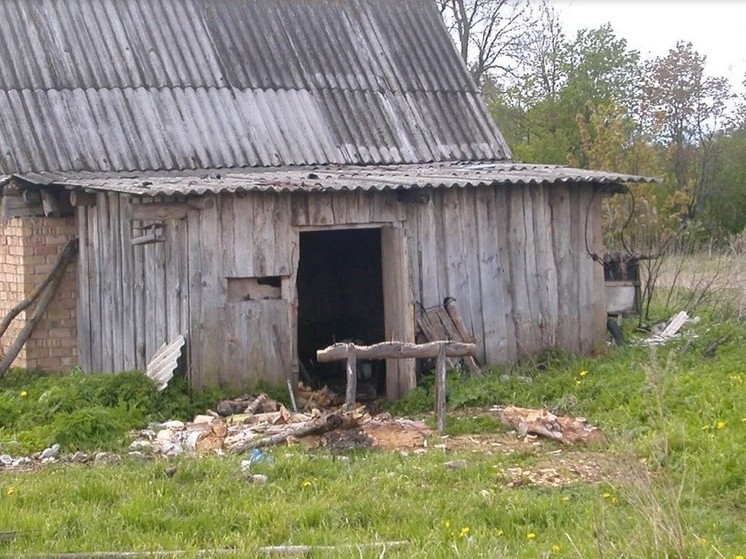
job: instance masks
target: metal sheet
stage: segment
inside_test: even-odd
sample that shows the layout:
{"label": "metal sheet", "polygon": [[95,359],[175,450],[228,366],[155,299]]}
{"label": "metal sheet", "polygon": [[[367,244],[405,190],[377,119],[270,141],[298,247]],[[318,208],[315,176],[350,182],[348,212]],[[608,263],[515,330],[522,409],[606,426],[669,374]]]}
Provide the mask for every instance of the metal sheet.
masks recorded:
{"label": "metal sheet", "polygon": [[6,23],[0,38],[0,173],[65,170],[161,170],[338,163],[343,164],[374,164],[510,158],[510,153],[453,46],[433,2],[427,0],[223,0],[215,2],[195,0],[5,0],[0,3],[0,19]]}
{"label": "metal sheet", "polygon": [[139,196],[194,195],[211,193],[247,191],[283,192],[379,191],[383,190],[425,188],[478,187],[506,184],[518,185],[576,183],[615,184],[634,182],[654,182],[653,178],[586,170],[559,166],[509,163],[505,162],[475,162],[471,163],[442,163],[377,166],[311,166],[262,169],[204,170],[192,172],[111,173],[66,172],[22,174],[18,178],[34,184],[117,192]]}

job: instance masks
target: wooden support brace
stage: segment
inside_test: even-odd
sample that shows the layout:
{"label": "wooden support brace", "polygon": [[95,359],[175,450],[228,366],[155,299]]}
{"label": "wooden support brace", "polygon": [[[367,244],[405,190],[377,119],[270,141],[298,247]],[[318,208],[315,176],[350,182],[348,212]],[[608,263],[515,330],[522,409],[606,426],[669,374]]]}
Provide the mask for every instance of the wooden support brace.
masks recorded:
{"label": "wooden support brace", "polygon": [[437,422],[437,431],[441,434],[445,433],[446,415],[446,356],[445,343],[441,342],[438,349],[436,360],[436,368],[435,407]]}
{"label": "wooden support brace", "polygon": [[354,406],[356,398],[357,370],[357,360],[354,344],[348,344],[346,363],[346,378],[347,382],[346,386],[345,407],[346,409],[350,409]]}

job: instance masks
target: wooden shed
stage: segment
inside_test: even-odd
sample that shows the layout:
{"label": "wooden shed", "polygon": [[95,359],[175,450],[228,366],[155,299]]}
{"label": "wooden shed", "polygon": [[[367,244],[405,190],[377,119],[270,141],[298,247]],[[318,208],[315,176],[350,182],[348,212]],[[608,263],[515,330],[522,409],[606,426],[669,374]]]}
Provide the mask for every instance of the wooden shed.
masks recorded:
{"label": "wooden shed", "polygon": [[[51,5],[54,0],[17,0],[0,3],[0,13],[12,31],[0,36],[0,174],[4,175],[3,228],[36,219],[35,235],[44,237],[44,220],[68,220],[81,242],[77,266],[76,357],[83,370],[101,373],[143,368],[161,345],[181,335],[187,340],[184,365],[193,384],[245,388],[260,378],[278,383],[310,366],[316,350],[339,340],[416,340],[416,313],[453,296],[486,364],[509,361],[557,347],[584,353],[605,340],[604,268],[593,258],[601,254],[600,195],[614,185],[641,177],[514,162],[430,0],[222,0],[163,0],[158,6],[133,0],[93,0]],[[413,362],[387,361],[377,386],[393,399],[415,386]]]}

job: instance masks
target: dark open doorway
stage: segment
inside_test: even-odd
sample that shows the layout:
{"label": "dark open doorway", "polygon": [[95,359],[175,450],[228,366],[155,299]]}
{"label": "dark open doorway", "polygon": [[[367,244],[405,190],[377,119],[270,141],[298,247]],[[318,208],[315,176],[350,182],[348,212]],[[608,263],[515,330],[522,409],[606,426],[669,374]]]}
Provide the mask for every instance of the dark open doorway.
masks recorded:
{"label": "dark open doorway", "polygon": [[[336,342],[349,341],[365,345],[384,341],[385,334],[382,268],[381,230],[372,228],[300,232],[300,255],[297,279],[298,299],[298,354],[301,365],[301,377],[306,373],[314,387],[326,386],[335,391],[344,392],[345,380],[342,362],[322,364],[316,362],[316,351]],[[385,364],[382,360],[359,364],[358,395],[359,400],[372,399],[385,392]]]}

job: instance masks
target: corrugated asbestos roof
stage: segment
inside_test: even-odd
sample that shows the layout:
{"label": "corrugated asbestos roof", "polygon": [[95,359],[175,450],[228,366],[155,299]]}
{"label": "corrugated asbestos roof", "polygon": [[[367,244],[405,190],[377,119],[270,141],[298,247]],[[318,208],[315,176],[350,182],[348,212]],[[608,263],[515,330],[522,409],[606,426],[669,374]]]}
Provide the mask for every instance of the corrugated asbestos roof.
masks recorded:
{"label": "corrugated asbestos roof", "polygon": [[510,159],[510,152],[486,110],[471,79],[454,48],[432,0],[19,0],[2,0],[0,12],[0,174],[48,171],[138,171],[321,164],[389,164],[455,160]]}
{"label": "corrugated asbestos roof", "polygon": [[578,183],[612,184],[654,181],[647,177],[578,169],[559,166],[497,162],[472,162],[377,166],[328,166],[275,168],[271,169],[216,170],[196,172],[181,172],[138,174],[126,173],[33,173],[21,175],[17,178],[39,185],[54,185],[98,191],[118,192],[138,196],[198,195],[207,193],[236,192],[244,191],[279,192],[375,191],[399,189],[466,187],[470,186]]}

